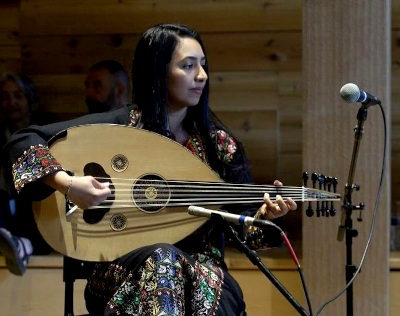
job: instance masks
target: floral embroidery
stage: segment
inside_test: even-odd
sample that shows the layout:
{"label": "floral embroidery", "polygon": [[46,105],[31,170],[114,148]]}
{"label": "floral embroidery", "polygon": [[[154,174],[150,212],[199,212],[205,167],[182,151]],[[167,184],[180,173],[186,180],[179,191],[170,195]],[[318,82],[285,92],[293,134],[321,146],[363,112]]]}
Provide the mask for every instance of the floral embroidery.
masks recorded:
{"label": "floral embroidery", "polygon": [[17,159],[17,161],[12,167],[12,172],[16,188],[18,192],[28,183],[41,178],[53,172],[58,170],[62,170],[60,163],[52,156],[47,146],[39,144],[31,147],[28,150],[24,151],[23,155]]}
{"label": "floral embroidery", "polygon": [[130,122],[129,126],[134,127],[140,127],[139,125],[141,117],[141,112],[137,109],[132,109],[130,112]]}
{"label": "floral embroidery", "polygon": [[191,304],[191,311],[190,315],[205,316],[215,315],[221,295],[223,280],[223,270],[216,266],[213,260],[203,255],[194,256],[194,264],[190,263],[183,255],[168,247],[169,248],[157,248],[153,253],[144,263],[138,272],[138,277],[134,276],[116,263],[112,263],[106,271],[99,270],[95,273],[96,277],[89,280],[89,288],[92,293],[114,293],[107,305],[106,314],[127,315],[183,315],[188,311],[187,304]]}
{"label": "floral embroidery", "polygon": [[191,137],[187,143],[186,146],[193,154],[197,156],[201,159],[206,163],[208,162],[208,158],[207,160],[205,149],[203,145],[203,142],[201,141],[199,136],[193,135],[195,136],[191,136]]}
{"label": "floral embroidery", "polygon": [[233,155],[237,150],[237,146],[236,142],[233,137],[228,134],[223,130],[211,130],[210,133],[211,138],[215,140],[217,151],[218,156],[220,160],[226,163],[230,163],[233,159]]}
{"label": "floral embroidery", "polygon": [[[211,129],[210,132],[211,139],[214,141],[219,159],[225,163],[229,163],[233,160],[233,156],[237,150],[237,145],[235,139],[224,130],[219,130]],[[197,156],[201,159],[207,164],[208,160],[205,154],[205,149],[203,145],[203,141],[200,134],[193,133],[187,143],[186,146],[193,154]],[[141,111],[137,109],[130,110],[130,122],[129,126],[133,127],[142,128],[143,126],[140,121],[141,119]],[[167,136],[173,139],[172,132]]]}

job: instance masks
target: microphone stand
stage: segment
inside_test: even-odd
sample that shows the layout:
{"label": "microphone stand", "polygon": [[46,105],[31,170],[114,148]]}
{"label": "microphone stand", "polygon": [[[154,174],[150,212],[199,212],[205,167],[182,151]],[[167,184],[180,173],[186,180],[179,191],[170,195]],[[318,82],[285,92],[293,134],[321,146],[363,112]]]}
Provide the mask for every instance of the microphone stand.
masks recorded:
{"label": "microphone stand", "polygon": [[[357,206],[352,204],[352,194],[353,190],[359,190],[359,186],[353,183],[355,169],[358,153],[363,131],[364,122],[367,118],[367,105],[362,105],[359,110],[357,115],[358,125],[354,128],[355,132],[355,137],[349,173],[347,183],[346,182],[344,197],[342,206],[343,210],[339,227],[337,239],[342,242],[345,233],[346,251],[346,284],[349,284],[354,275],[356,268],[352,262],[352,238],[356,237],[358,234],[357,230],[353,229],[353,225],[351,217],[353,210],[362,210],[365,204],[361,203]],[[353,316],[353,284],[350,284],[346,290],[347,310],[347,316]]]}
{"label": "microphone stand", "polygon": [[261,259],[257,254],[256,251],[250,249],[239,237],[235,229],[219,214],[213,213],[211,216],[212,219],[218,221],[222,226],[224,231],[230,238],[235,244],[237,248],[249,258],[251,262],[261,270],[273,284],[283,295],[294,308],[298,311],[301,316],[310,316],[287,290],[276,278],[263,263]]}

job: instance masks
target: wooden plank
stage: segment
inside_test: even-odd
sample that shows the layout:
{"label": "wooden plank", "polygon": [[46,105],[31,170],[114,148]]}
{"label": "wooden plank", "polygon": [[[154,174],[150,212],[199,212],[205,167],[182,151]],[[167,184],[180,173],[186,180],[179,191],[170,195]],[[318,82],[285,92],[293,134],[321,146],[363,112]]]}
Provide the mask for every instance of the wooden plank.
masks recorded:
{"label": "wooden plank", "polygon": [[1,50],[0,59],[0,72],[7,71],[20,71],[21,69],[21,62],[20,47],[17,45],[10,45],[4,46],[0,45],[0,52]]}
{"label": "wooden plank", "polygon": [[[400,201],[400,152],[396,151],[398,152],[392,153],[391,159],[392,157],[391,166],[392,185],[391,187],[392,201],[392,205],[391,206],[393,211],[396,210],[396,202]],[[400,132],[398,129],[397,132]]]}
{"label": "wooden plank", "polygon": [[[239,271],[233,270],[231,273],[241,286],[243,291],[246,304],[246,311],[249,316],[281,315],[290,316],[300,315],[294,308],[278,290],[267,278],[261,271]],[[296,271],[291,272],[287,271],[283,272],[277,271],[272,273],[279,281],[298,302],[303,303],[303,296],[300,280]]]}
{"label": "wooden plank", "polygon": [[[354,126],[356,122],[357,106],[350,108],[338,96],[338,90],[349,78],[365,88],[374,87],[375,93],[385,100],[384,109],[390,116],[390,68],[389,9],[390,1],[374,0],[366,1],[360,0],[352,1],[352,8],[348,8],[348,1],[341,0],[331,1],[304,1],[303,15],[304,80],[303,145],[303,168],[322,168],[326,173],[335,172],[341,182],[339,189],[344,187],[350,162],[354,138]],[[354,315],[389,315],[389,277],[388,272],[389,244],[390,176],[384,178],[382,194],[380,197],[376,220],[372,223],[375,199],[377,194],[382,156],[383,130],[378,107],[370,109],[356,166],[355,181],[361,188],[353,201],[356,205],[362,201],[366,205],[362,222],[357,221],[358,212],[353,214],[352,228],[358,233],[356,238],[351,237],[354,265],[358,267],[364,250],[368,243],[368,255],[354,284]],[[339,222],[314,218],[303,221],[303,250],[304,272],[313,276],[308,285],[309,292],[315,306],[319,307],[338,292],[345,288],[346,240],[337,241]],[[326,307],[322,315],[345,315],[347,297],[343,295]],[[374,233],[371,243],[367,242],[372,228]],[[372,274],[375,281],[370,282]]]}
{"label": "wooden plank", "polygon": [[209,81],[213,84],[213,90],[225,91],[230,92],[233,90],[240,90],[249,92],[270,91],[276,91],[278,82],[277,83],[278,76],[277,72],[273,71],[238,71],[220,72],[214,71],[210,73]]}
{"label": "wooden plank", "polygon": [[[56,265],[49,267],[45,256],[33,256],[26,274],[22,277],[10,274],[4,267],[4,259],[0,256],[0,274],[2,294],[0,298],[0,304],[4,315],[14,316],[27,315],[33,316],[52,315],[62,315],[64,303],[64,285],[62,281],[62,257],[58,258]],[[256,269],[242,253],[232,257],[229,250],[227,257],[227,263],[231,273],[238,282],[242,288],[247,306],[247,312],[249,316],[279,315],[299,315],[262,273]],[[303,294],[299,276],[290,259],[273,259],[269,258],[271,251],[266,251],[262,256],[264,264],[298,301],[304,304]],[[398,293],[400,289],[400,277],[398,259],[391,257],[390,290],[390,316],[397,316],[400,306],[398,298]],[[74,299],[75,315],[87,314],[83,296],[86,280],[77,280],[74,287]],[[16,297],[22,297],[23,299],[14,300]],[[43,260],[46,264],[41,267]],[[48,306],[52,306],[51,313]]]}
{"label": "wooden plank", "polygon": [[210,104],[214,111],[232,111],[275,110],[277,102],[277,73],[273,71],[228,71],[224,72],[210,72]]}
{"label": "wooden plank", "polygon": [[[21,64],[19,59],[0,59],[0,73],[4,72],[8,72],[11,71],[16,72],[21,71]],[[0,47],[0,51],[2,48],[3,47]]]}
{"label": "wooden plank", "polygon": [[255,0],[223,0],[219,1],[205,0],[196,0],[188,2],[184,0],[164,1],[138,1],[134,0],[120,1],[97,1],[91,0],[74,1],[21,0],[21,26],[22,34],[29,35],[94,34],[114,34],[141,33],[149,27],[166,19],[187,24],[201,32],[235,32],[287,30],[301,30],[301,12],[302,0],[275,0],[266,2]]}
{"label": "wooden plank", "polygon": [[278,89],[279,95],[290,96],[297,96],[301,97],[303,94],[303,86],[302,75],[301,71],[281,71],[279,72],[278,83]]}
{"label": "wooden plank", "polygon": [[0,59],[1,61],[7,63],[5,62],[12,61],[10,62],[17,60],[20,62],[21,58],[19,45],[7,45],[1,46],[0,44],[1,52]]}
{"label": "wooden plank", "polygon": [[293,95],[295,96],[279,96],[277,107],[277,112],[279,116],[279,153],[280,157],[279,162],[279,173],[283,172],[284,167],[288,167],[288,164],[282,164],[281,159],[283,155],[289,156],[293,155],[295,159],[301,157],[302,149],[302,120],[303,100],[301,96]]}
{"label": "wooden plank", "polygon": [[390,315],[393,316],[397,316],[399,315],[400,305],[400,301],[396,295],[395,294],[395,293],[399,293],[400,289],[400,271],[390,272],[390,294],[391,292],[390,299]]}
{"label": "wooden plank", "polygon": [[1,4],[0,5],[0,72],[9,71],[20,71],[21,67],[21,56],[20,52],[19,31],[19,4],[10,2],[6,2]]}
{"label": "wooden plank", "polygon": [[90,66],[101,59],[107,59],[111,58],[120,61],[129,70],[133,53],[138,37],[128,37],[110,36],[106,37],[92,36],[76,36],[74,37],[64,36],[51,37],[36,37],[22,38],[22,63],[24,71],[32,75],[41,74],[45,74],[86,73]]}
{"label": "wooden plank", "polygon": [[[216,111],[256,111],[275,110],[283,99],[278,97],[276,90],[277,81],[276,83],[277,74],[273,72],[250,71],[246,72],[234,71],[236,72],[210,72],[210,82],[211,86],[210,101],[211,107]],[[31,76],[37,86],[41,96],[41,101],[40,110],[44,112],[59,113],[66,113],[85,112],[86,108],[84,104],[84,84],[85,74],[40,74]],[[297,97],[292,98],[286,97],[288,104],[288,115],[300,122],[301,113],[293,112],[293,106],[297,101],[297,108],[301,108],[301,98]]]}
{"label": "wooden plank", "polygon": [[[400,48],[397,52],[397,55],[398,61],[397,61],[393,59],[392,62],[392,69],[391,92],[394,97],[400,97]],[[397,108],[394,108],[393,111],[396,111]],[[393,113],[397,113],[399,112],[395,112]]]}
{"label": "wooden plank", "polygon": [[[19,12],[19,8],[18,4],[8,5],[0,4],[0,47],[5,46],[19,46],[19,40],[20,28],[19,21],[20,17]],[[3,55],[3,53],[0,54]]]}
{"label": "wooden plank", "polygon": [[70,118],[71,116],[75,117],[79,115],[87,112],[85,101],[85,89],[84,85],[85,75],[66,74],[64,75],[37,75],[32,77],[38,89],[40,96],[40,100],[39,111],[43,113],[42,115],[46,115],[47,112],[50,117],[46,117],[46,121],[50,119],[51,116],[56,113],[65,115]]}
{"label": "wooden plank", "polygon": [[[101,59],[112,58],[120,61],[129,70],[131,66],[131,61],[139,36],[135,35],[85,36],[78,35],[74,36],[55,36],[25,37],[21,39],[23,69],[30,74],[38,74],[85,73],[91,64]],[[203,38],[208,55],[208,60],[211,71],[247,71],[294,70],[298,72],[301,68],[301,34],[297,32],[285,32],[283,33],[241,33],[223,34],[217,33],[205,34]]]}
{"label": "wooden plank", "polygon": [[391,0],[391,18],[392,28],[400,28],[400,0]]}
{"label": "wooden plank", "polygon": [[[391,62],[391,66],[394,72],[393,75],[397,75],[399,74],[400,64],[400,29],[398,28],[393,28],[391,32],[391,39],[392,43],[391,50],[391,55],[392,60]],[[394,85],[393,87],[394,91],[399,91],[399,87]],[[400,9],[399,12],[397,15],[400,15]]]}
{"label": "wooden plank", "polygon": [[252,167],[253,174],[257,183],[271,183],[276,177],[277,151],[277,132],[276,111],[267,110],[265,111],[217,112],[218,117],[227,125],[244,144]]}

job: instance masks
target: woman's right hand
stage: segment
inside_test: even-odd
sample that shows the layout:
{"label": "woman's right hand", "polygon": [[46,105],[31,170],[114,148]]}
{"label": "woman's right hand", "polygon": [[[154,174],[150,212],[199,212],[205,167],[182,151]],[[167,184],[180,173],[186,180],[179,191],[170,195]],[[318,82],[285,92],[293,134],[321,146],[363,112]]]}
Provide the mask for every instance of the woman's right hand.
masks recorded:
{"label": "woman's right hand", "polygon": [[102,183],[98,181],[92,176],[85,176],[83,177],[71,177],[71,186],[69,190],[68,197],[69,200],[76,205],[81,209],[86,209],[98,205],[108,197],[112,193],[109,187],[109,183]]}
{"label": "woman's right hand", "polygon": [[98,205],[108,197],[112,193],[109,187],[109,183],[102,183],[98,181],[92,176],[85,176],[81,177],[77,176],[71,176],[64,171],[59,171],[59,172],[49,175],[41,179],[45,183],[63,194],[69,193],[66,195],[70,201],[81,209],[86,209]]}

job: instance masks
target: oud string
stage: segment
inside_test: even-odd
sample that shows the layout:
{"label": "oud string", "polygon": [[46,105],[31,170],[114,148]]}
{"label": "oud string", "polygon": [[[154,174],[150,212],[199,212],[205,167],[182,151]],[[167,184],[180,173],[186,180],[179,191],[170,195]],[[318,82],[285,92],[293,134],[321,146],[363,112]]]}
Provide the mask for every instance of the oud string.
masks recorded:
{"label": "oud string", "polygon": [[[340,195],[326,191],[302,187],[286,186],[241,184],[234,184],[222,182],[204,182],[192,181],[149,179],[142,178],[138,179],[110,178],[104,177],[94,177],[100,181],[105,181],[110,183],[111,195],[99,205],[91,207],[90,209],[128,208],[137,207],[144,209],[161,209],[167,206],[172,207],[188,206],[194,204],[205,205],[241,204],[262,202],[262,197],[265,192],[269,193],[272,201],[279,194],[282,198],[289,197],[296,201],[336,201],[340,199]],[[77,210],[75,206],[67,212],[68,216]]]}

